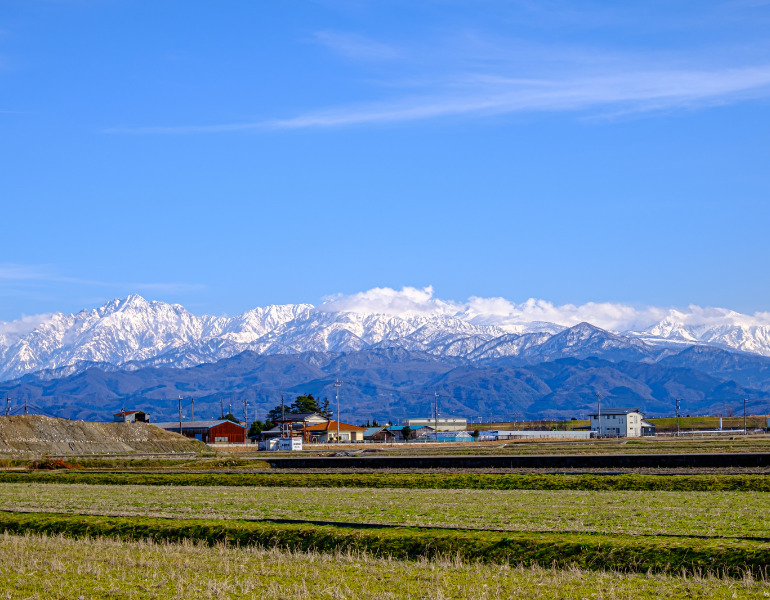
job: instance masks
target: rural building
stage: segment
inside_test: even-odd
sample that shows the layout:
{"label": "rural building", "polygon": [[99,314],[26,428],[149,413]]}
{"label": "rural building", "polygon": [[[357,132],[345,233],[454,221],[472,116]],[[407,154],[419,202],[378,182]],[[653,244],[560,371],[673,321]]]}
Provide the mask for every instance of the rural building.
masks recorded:
{"label": "rural building", "polygon": [[479,441],[491,441],[521,439],[588,439],[593,434],[587,429],[585,430],[569,430],[565,431],[561,430],[502,430],[480,431]]}
{"label": "rural building", "polygon": [[336,420],[332,420],[315,425],[309,426],[304,429],[305,434],[311,443],[325,443],[337,441],[344,442],[363,442],[366,428],[357,426],[350,424],[339,422],[339,440],[336,439],[338,426]]}
{"label": "rural building", "polygon": [[430,437],[438,442],[446,443],[465,442],[470,442],[475,441],[468,431],[438,431]]}
{"label": "rural building", "polygon": [[422,426],[428,426],[441,431],[465,431],[467,428],[467,419],[463,418],[445,417],[441,417],[437,419],[433,418],[414,418],[406,419],[402,422],[414,430]]}
{"label": "rural building", "polygon": [[642,412],[637,408],[624,408],[602,407],[601,410],[589,414],[590,420],[590,430],[594,436],[603,437],[640,437],[644,435],[654,435],[654,425],[644,420]]}
{"label": "rural building", "polygon": [[270,429],[262,431],[258,438],[265,440],[272,438],[289,437],[299,437],[303,438],[305,442],[310,442],[309,438],[305,431],[308,426],[321,424],[329,422],[327,418],[317,413],[286,413],[284,416],[276,421],[276,425]]}
{"label": "rural building", "polygon": [[122,411],[114,414],[114,422],[143,422],[150,423],[150,416],[145,413],[146,412],[135,410],[129,410],[127,411]]}
{"label": "rural building", "polygon": [[281,418],[274,421],[279,424],[282,423],[299,423],[303,427],[324,423],[328,421],[329,419],[317,413],[287,413]]}
{"label": "rural building", "polygon": [[205,443],[213,444],[216,443],[245,443],[246,433],[246,428],[244,425],[227,420],[211,420],[207,421],[182,421],[180,433],[180,423],[176,422],[155,423],[155,425],[163,429],[181,434],[187,437],[196,439]]}
{"label": "rural building", "polygon": [[[411,430],[409,439],[416,439],[430,437],[434,430],[433,428],[425,425],[410,427]],[[395,441],[404,441],[403,430],[406,425],[401,426],[388,426],[386,429],[395,436]]]}
{"label": "rural building", "polygon": [[303,448],[303,442],[301,437],[272,437],[259,442],[258,450],[275,451],[301,451]]}
{"label": "rural building", "polygon": [[397,441],[397,437],[395,433],[389,431],[387,427],[382,426],[380,427],[373,427],[367,428],[363,435],[364,441],[379,442],[391,443],[392,442]]}

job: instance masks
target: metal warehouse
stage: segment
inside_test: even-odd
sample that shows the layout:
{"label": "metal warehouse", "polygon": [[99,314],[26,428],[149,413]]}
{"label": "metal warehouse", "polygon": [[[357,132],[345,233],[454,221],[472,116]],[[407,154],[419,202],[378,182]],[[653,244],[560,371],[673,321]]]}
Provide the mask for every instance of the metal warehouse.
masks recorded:
{"label": "metal warehouse", "polygon": [[163,429],[181,434],[187,437],[196,439],[206,443],[245,443],[246,427],[240,424],[227,420],[209,420],[207,421],[185,421],[181,423],[181,429],[179,422],[174,422],[156,423],[155,425]]}

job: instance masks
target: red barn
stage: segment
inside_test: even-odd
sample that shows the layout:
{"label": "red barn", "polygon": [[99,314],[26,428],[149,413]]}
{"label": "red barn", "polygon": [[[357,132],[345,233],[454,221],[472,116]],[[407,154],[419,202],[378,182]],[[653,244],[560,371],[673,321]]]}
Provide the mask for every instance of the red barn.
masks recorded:
{"label": "red barn", "polygon": [[174,422],[156,423],[155,425],[163,429],[181,434],[187,437],[193,438],[209,444],[220,443],[245,443],[246,437],[246,426],[227,420],[212,420],[210,421],[182,421],[180,430],[180,422]]}

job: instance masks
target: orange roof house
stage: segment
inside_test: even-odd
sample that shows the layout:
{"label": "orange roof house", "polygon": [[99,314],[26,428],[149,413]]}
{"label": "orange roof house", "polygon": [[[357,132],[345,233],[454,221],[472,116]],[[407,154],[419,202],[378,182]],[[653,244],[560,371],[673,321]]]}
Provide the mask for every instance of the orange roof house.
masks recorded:
{"label": "orange roof house", "polygon": [[[304,430],[306,439],[311,442],[324,443],[337,441],[344,442],[362,442],[364,433],[367,428],[341,422],[338,422],[334,420],[306,427]],[[339,440],[337,440],[337,432],[339,429]]]}

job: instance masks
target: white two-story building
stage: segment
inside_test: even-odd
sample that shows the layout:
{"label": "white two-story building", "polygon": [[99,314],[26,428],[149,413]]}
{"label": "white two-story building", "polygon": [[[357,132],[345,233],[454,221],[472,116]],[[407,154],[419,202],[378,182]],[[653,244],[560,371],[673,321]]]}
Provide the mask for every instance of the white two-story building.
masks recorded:
{"label": "white two-story building", "polygon": [[639,437],[645,435],[654,435],[654,424],[644,421],[643,414],[638,408],[627,408],[603,407],[598,411],[590,414],[590,428],[593,435],[599,437]]}

